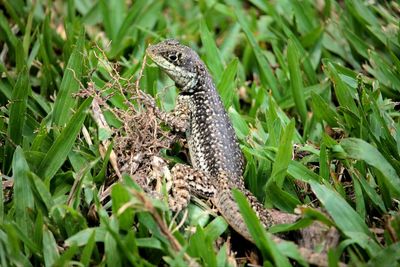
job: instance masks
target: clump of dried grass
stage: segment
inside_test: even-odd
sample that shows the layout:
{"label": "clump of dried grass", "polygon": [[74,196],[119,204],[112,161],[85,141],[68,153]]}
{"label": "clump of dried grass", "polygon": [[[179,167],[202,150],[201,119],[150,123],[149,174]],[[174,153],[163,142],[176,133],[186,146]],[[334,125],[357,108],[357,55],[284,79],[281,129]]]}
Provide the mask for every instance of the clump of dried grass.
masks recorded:
{"label": "clump of dried grass", "polygon": [[[121,179],[121,173],[127,173],[143,188],[148,192],[148,187],[155,162],[154,157],[158,157],[162,149],[169,148],[176,139],[176,135],[172,132],[163,130],[152,109],[146,103],[154,100],[140,89],[139,84],[146,62],[146,57],[145,57],[137,78],[134,82],[133,77],[126,79],[120,76],[118,70],[119,66],[105,60],[106,56],[102,50],[98,48],[101,54],[97,56],[99,60],[108,69],[111,80],[102,88],[96,88],[93,82],[89,82],[87,87],[81,90],[78,96],[83,97],[93,97],[92,108],[92,115],[98,126],[99,132],[102,128],[107,132],[111,133],[113,144],[110,161],[112,167],[111,172],[108,176],[103,188],[100,199],[104,200],[109,194],[109,187],[117,180]],[[109,100],[114,94],[104,94],[104,92],[114,92],[118,91],[125,98],[124,102],[128,108],[124,110],[113,107],[109,104]],[[122,123],[121,128],[111,128],[108,124],[102,112],[106,110],[114,114]],[[110,140],[103,140],[100,151],[104,157],[111,142]]]}

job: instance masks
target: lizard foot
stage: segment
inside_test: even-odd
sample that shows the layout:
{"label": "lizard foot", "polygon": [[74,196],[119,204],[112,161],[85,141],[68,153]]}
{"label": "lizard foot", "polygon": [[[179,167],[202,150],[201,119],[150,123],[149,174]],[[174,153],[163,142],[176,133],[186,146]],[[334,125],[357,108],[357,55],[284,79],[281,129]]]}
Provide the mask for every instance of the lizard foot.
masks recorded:
{"label": "lizard foot", "polygon": [[172,168],[171,173],[173,179],[172,183],[171,196],[169,200],[169,205],[172,211],[177,212],[187,207],[190,200],[191,194],[204,198],[208,198],[214,195],[215,191],[214,185],[210,183],[210,180],[208,176],[202,172],[194,169],[190,166],[178,163]]}

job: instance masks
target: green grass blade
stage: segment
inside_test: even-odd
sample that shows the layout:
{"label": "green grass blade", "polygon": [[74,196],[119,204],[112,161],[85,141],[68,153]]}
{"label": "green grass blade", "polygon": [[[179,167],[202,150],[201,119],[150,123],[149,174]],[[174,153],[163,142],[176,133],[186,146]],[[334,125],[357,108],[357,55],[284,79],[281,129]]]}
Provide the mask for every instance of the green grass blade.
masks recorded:
{"label": "green grass blade", "polygon": [[377,18],[367,6],[363,4],[363,2],[359,0],[346,0],[345,3],[350,12],[352,13],[354,17],[362,23],[362,25],[369,25],[377,27],[379,27],[380,24]]}
{"label": "green grass blade", "polygon": [[116,36],[120,28],[124,18],[125,18],[126,8],[126,4],[125,2],[120,0],[114,1],[108,1],[100,0],[99,3],[101,10],[103,18],[103,21],[107,35],[111,41],[116,41]]}
{"label": "green grass blade", "polygon": [[72,258],[74,257],[78,250],[78,247],[76,246],[72,246],[66,249],[54,264],[53,266],[69,266],[73,264]]}
{"label": "green grass blade", "polygon": [[118,251],[119,251],[118,244],[113,235],[109,232],[107,232],[105,236],[104,246],[107,265],[110,266],[123,267],[122,256]]}
{"label": "green grass blade", "polygon": [[326,72],[329,77],[334,85],[335,93],[340,105],[348,109],[353,112],[353,113],[358,114],[358,110],[353,97],[355,96],[350,93],[352,92],[349,87],[342,79],[335,67],[331,62],[326,62],[324,64]]}
{"label": "green grass blade", "polygon": [[[279,85],[277,79],[276,79],[270,66],[255,38],[252,32],[249,24],[245,18],[246,16],[241,9],[235,8],[234,11],[238,21],[242,28],[252,48],[259,67],[260,76],[263,83],[264,87],[272,90],[274,96],[278,101],[281,97],[281,94],[279,90]],[[233,1],[229,0],[228,3]]]}
{"label": "green grass blade", "polygon": [[270,179],[269,178],[268,183],[272,182],[276,182],[277,186],[282,189],[283,184],[287,171],[288,166],[291,160],[293,151],[292,150],[292,141],[295,129],[294,125],[294,121],[291,121],[286,127],[280,139],[278,150],[273,167]]}
{"label": "green grass blade", "polygon": [[84,101],[81,105],[77,111],[71,118],[66,126],[62,131],[53,144],[42,161],[39,167],[39,172],[46,180],[51,179],[58,170],[61,167],[65,160],[72,147],[85,119],[88,107],[89,107],[93,99],[89,98]]}
{"label": "green grass blade", "polygon": [[92,233],[89,238],[87,243],[82,252],[81,256],[80,261],[83,265],[84,266],[90,266],[91,255],[92,255],[95,245],[95,232],[92,232]]}
{"label": "green grass blade", "polygon": [[126,230],[130,229],[132,227],[133,210],[130,208],[125,209],[123,212],[120,212],[120,208],[124,206],[130,199],[130,195],[126,189],[120,184],[115,184],[112,188],[111,196],[113,201],[112,202],[112,207],[114,214],[117,214],[119,222],[120,228]]}
{"label": "green grass blade", "polygon": [[17,37],[13,33],[9,25],[6,17],[5,17],[3,12],[0,12],[0,27],[5,33],[5,35],[1,36],[7,39],[6,41],[11,45],[9,46],[15,49],[17,48],[17,44],[19,41]]}
{"label": "green grass blade", "polygon": [[235,92],[236,83],[235,83],[234,79],[237,71],[238,63],[238,59],[234,58],[227,66],[225,70],[223,71],[222,76],[217,86],[218,92],[220,93],[222,101],[223,101],[225,108],[227,108],[231,106]]}
{"label": "green grass blade", "polygon": [[209,68],[213,77],[214,77],[214,82],[218,84],[218,83],[221,78],[224,68],[223,64],[223,60],[216,45],[215,40],[208,28],[205,20],[202,20],[200,24],[200,34],[203,46],[205,50],[205,56],[206,54],[205,62]]}
{"label": "green grass blade", "polygon": [[76,94],[80,87],[80,81],[82,74],[84,60],[84,46],[85,42],[83,33],[82,32],[79,38],[76,43],[76,45],[68,61],[68,63],[65,69],[63,78],[61,82],[60,89],[57,95],[57,98],[54,105],[53,117],[53,121],[56,125],[60,126],[64,126],[68,121],[70,117],[71,110],[75,105],[76,101],[73,95],[75,92]]}
{"label": "green grass blade", "polygon": [[94,233],[95,237],[95,242],[104,242],[106,233],[106,229],[102,227],[93,227],[91,228],[87,228],[82,230],[71,236],[67,239],[65,240],[65,244],[68,246],[76,245],[79,246],[83,246],[87,245],[90,240],[90,238]]}
{"label": "green grass blade", "polygon": [[310,184],[313,191],[324,206],[338,227],[343,233],[351,238],[358,238],[357,242],[358,240],[364,240],[364,237],[368,237],[371,239],[370,243],[366,243],[359,244],[363,247],[365,247],[371,252],[376,251],[378,244],[372,240],[373,236],[365,223],[357,213],[352,208],[338,193],[334,191],[329,187],[310,180]]}
{"label": "green grass blade", "polygon": [[391,191],[398,197],[400,196],[400,178],[397,174],[395,170],[387,161],[377,149],[370,144],[361,139],[353,138],[346,138],[341,141],[341,145],[351,159],[363,160],[370,165],[375,167],[382,173],[385,178],[387,182],[391,187]]}
{"label": "green grass blade", "polygon": [[326,180],[329,180],[330,172],[330,168],[327,156],[327,152],[326,145],[325,143],[322,143],[320,147],[320,151],[319,164],[320,168],[319,171],[319,175]]}
{"label": "green grass blade", "polygon": [[[118,31],[111,49],[109,55],[110,58],[113,58],[117,56],[125,46],[124,44],[124,40],[134,25],[138,25],[143,17],[141,14],[145,14],[147,15],[152,13],[151,10],[153,8],[158,8],[158,5],[162,4],[158,0],[157,2],[144,0],[139,0],[134,2],[132,6],[129,10],[120,27]],[[157,18],[153,16],[153,20]]]}
{"label": "green grass blade", "polygon": [[285,191],[274,182],[269,182],[268,180],[268,184],[265,191],[265,205],[268,205],[269,202],[273,204],[273,206],[277,208],[282,211],[289,212],[287,213],[292,213],[297,206],[302,204],[301,203],[296,197],[289,193]]}
{"label": "green grass blade", "polygon": [[305,124],[307,120],[307,108],[305,100],[303,84],[302,83],[300,68],[299,63],[300,61],[299,52],[296,47],[292,40],[289,40],[287,55],[290,75],[290,82],[292,91],[292,95],[297,109],[300,115],[301,121]]}
{"label": "green grass blade", "polygon": [[274,266],[290,266],[288,259],[284,257],[270,238],[261,224],[258,219],[256,215],[252,209],[247,201],[245,196],[241,192],[237,190],[233,190],[233,195],[239,207],[241,213],[251,235],[255,243],[260,250],[264,258],[264,260],[268,258],[273,259],[274,263]]}
{"label": "green grass blade", "polygon": [[208,224],[204,230],[205,235],[207,235],[209,239],[214,241],[225,232],[228,226],[227,222],[221,217],[220,216],[216,218],[212,221],[212,222]]}
{"label": "green grass blade", "polygon": [[319,95],[314,93],[311,93],[311,97],[312,109],[314,116],[315,116],[319,119],[323,120],[328,123],[331,127],[338,127],[341,120],[341,116],[336,112],[336,110],[329,105],[328,102]]}
{"label": "green grass blade", "polygon": [[30,182],[33,189],[38,198],[43,202],[47,209],[47,212],[49,212],[55,204],[52,198],[52,196],[49,190],[41,179],[35,174],[31,172],[32,173],[29,173]]}
{"label": "green grass blade", "polygon": [[400,259],[400,243],[397,242],[381,250],[370,260],[366,266],[370,267],[379,266],[393,266],[391,265],[397,262],[398,263]]}
{"label": "green grass blade", "polygon": [[15,151],[12,166],[13,170],[14,184],[14,197],[13,199],[15,207],[15,215],[16,221],[18,225],[23,231],[27,236],[31,231],[32,223],[28,213],[34,208],[34,200],[32,192],[30,186],[28,174],[29,172],[29,167],[24,155],[24,153],[21,147],[17,147]]}
{"label": "green grass blade", "polygon": [[217,261],[216,256],[215,252],[214,254],[213,244],[212,240],[205,235],[204,230],[200,227],[198,226],[195,233],[191,236],[188,249],[188,253],[194,257],[198,258],[197,257],[201,258],[206,266],[216,266]]}
{"label": "green grass blade", "polygon": [[43,230],[43,252],[44,262],[46,267],[50,267],[54,265],[54,264],[59,258],[60,257],[56,241],[51,231],[45,226]]}
{"label": "green grass blade", "polygon": [[8,131],[8,135],[11,140],[17,145],[21,145],[23,138],[23,133],[22,133],[25,121],[25,117],[27,104],[28,96],[30,92],[29,77],[26,68],[19,74],[16,83],[14,89],[13,87],[10,109],[10,115]]}

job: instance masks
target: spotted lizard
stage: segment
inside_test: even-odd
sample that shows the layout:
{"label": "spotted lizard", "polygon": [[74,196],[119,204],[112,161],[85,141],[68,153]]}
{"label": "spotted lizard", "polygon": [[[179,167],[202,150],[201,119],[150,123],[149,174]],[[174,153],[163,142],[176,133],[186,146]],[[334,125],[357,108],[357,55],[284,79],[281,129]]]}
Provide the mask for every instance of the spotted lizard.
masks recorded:
{"label": "spotted lizard", "polygon": [[[195,51],[173,39],[168,39],[157,44],[148,46],[146,52],[153,62],[173,80],[180,91],[174,111],[169,113],[160,110],[152,100],[148,102],[158,118],[175,130],[186,134],[190,158],[192,166],[177,163],[171,170],[174,184],[169,204],[173,211],[180,211],[188,205],[192,194],[203,198],[210,199],[231,227],[245,238],[253,242],[253,239],[246,225],[232,194],[232,189],[238,189],[246,196],[251,206],[264,226],[267,228],[277,223],[274,219],[274,211],[266,209],[262,205],[250,191],[246,189],[242,178],[245,162],[235,132],[215,86],[212,78],[208,71],[206,66]],[[307,248],[299,247],[299,252],[309,263],[327,267],[327,255],[316,253]],[[273,235],[273,241],[282,242],[281,238]]]}

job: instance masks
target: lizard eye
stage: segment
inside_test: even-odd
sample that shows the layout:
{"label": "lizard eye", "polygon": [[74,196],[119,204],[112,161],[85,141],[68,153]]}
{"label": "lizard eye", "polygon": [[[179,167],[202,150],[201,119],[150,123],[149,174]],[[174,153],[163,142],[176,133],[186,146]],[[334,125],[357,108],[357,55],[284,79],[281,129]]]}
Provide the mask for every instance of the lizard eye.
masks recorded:
{"label": "lizard eye", "polygon": [[169,55],[169,59],[172,61],[176,61],[177,60],[177,56],[175,55]]}
{"label": "lizard eye", "polygon": [[181,55],[181,53],[177,52],[179,53],[173,54],[168,55],[168,58],[170,62],[175,62],[180,59]]}

